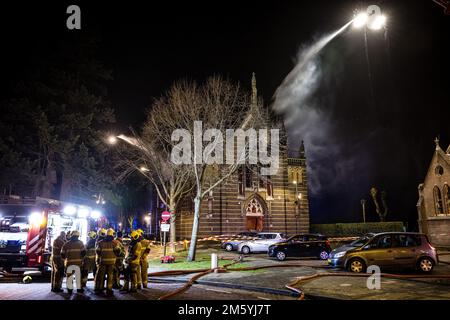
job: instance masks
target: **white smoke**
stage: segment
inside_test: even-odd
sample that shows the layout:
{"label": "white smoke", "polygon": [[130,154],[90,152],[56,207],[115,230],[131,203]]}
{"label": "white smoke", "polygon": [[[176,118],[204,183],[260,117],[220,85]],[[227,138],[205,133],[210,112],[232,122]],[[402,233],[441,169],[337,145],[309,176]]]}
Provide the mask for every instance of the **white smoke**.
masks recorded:
{"label": "white smoke", "polygon": [[328,187],[332,187],[333,183],[339,181],[339,178],[345,176],[345,168],[353,166],[353,159],[348,159],[343,162],[324,165],[323,161],[324,157],[331,160],[336,159],[341,152],[333,138],[331,118],[318,103],[314,96],[322,78],[321,62],[319,52],[334,38],[346,29],[353,22],[351,21],[338,30],[322,37],[311,45],[300,49],[296,65],[277,89],[274,96],[273,110],[277,113],[283,115],[286,128],[288,132],[290,148],[297,151],[302,139],[305,144],[309,167],[309,186],[311,194],[317,194],[323,186],[321,182],[326,177]]}

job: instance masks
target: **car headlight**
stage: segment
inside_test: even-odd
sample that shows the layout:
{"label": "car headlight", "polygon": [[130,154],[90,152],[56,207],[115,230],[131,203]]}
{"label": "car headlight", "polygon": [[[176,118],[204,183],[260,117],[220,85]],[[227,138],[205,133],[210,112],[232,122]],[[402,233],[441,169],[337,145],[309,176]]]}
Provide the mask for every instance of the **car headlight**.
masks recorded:
{"label": "car headlight", "polygon": [[344,250],[343,252],[341,252],[334,254],[334,258],[339,258],[343,257],[346,253]]}

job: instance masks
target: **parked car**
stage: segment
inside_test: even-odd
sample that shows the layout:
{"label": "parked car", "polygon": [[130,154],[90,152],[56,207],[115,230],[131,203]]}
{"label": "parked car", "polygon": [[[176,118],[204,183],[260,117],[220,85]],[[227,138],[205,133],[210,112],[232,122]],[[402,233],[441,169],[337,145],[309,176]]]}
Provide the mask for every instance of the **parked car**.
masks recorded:
{"label": "parked car", "polygon": [[290,237],[284,241],[269,246],[268,253],[269,257],[275,257],[279,260],[282,261],[289,257],[316,257],[323,260],[327,259],[331,249],[329,240],[325,236],[318,234],[299,234]]}
{"label": "parked car", "polygon": [[258,235],[261,239],[248,241],[243,242],[238,245],[238,252],[246,254],[258,252],[267,252],[270,245],[279,242],[283,241],[288,237],[282,233],[269,233],[263,232]]}
{"label": "parked car", "polygon": [[221,248],[227,250],[225,251],[230,251],[237,250],[239,244],[245,241],[247,241],[246,237],[258,238],[259,233],[255,232],[245,231],[247,232],[241,232],[235,235],[229,236],[232,238],[231,240],[223,241],[221,245]]}
{"label": "parked car", "polygon": [[367,266],[374,265],[381,267],[412,267],[424,273],[430,273],[438,262],[438,257],[435,248],[430,244],[426,235],[418,233],[396,232],[388,232],[386,233],[370,234],[360,238],[351,243],[332,250],[328,261],[331,266],[344,268],[350,271],[358,273],[365,272]]}

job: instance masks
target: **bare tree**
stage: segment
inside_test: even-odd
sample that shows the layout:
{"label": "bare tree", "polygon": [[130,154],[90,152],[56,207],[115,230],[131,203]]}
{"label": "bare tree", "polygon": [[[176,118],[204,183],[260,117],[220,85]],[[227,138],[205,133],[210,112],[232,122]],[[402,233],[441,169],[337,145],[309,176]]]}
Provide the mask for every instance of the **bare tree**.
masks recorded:
{"label": "bare tree", "polygon": [[[228,179],[253,151],[249,147],[248,139],[244,142],[245,146],[240,153],[232,152],[236,157],[233,163],[222,164],[214,161],[217,156],[216,147],[223,149],[223,140],[215,137],[208,140],[202,133],[211,130],[215,130],[224,133],[228,129],[240,129],[255,128],[255,123],[261,123],[262,116],[261,101],[258,101],[255,89],[252,97],[237,85],[216,76],[210,78],[202,85],[192,82],[183,81],[177,83],[171,88],[166,96],[157,101],[153,106],[152,113],[158,114],[158,117],[152,117],[154,130],[159,128],[160,141],[166,139],[166,143],[175,153],[177,147],[172,140],[172,133],[179,129],[183,129],[194,134],[193,155],[187,163],[179,164],[180,170],[192,173],[195,187],[193,191],[194,203],[194,215],[191,239],[187,260],[191,261],[195,260],[195,256],[200,215],[201,201],[216,187]],[[196,130],[201,132],[201,138],[195,142],[195,134]],[[192,146],[192,140],[187,143]]]}
{"label": "bare tree", "polygon": [[383,210],[382,210],[377,197],[378,193],[377,187],[373,187],[370,189],[370,193],[375,206],[376,212],[377,213],[379,217],[381,222],[382,222],[386,221],[386,217],[388,213],[388,209],[386,199],[386,192],[383,190],[381,193],[381,199],[383,207]]}
{"label": "bare tree", "polygon": [[193,189],[192,176],[191,171],[187,170],[170,162],[170,152],[165,142],[166,138],[161,134],[163,130],[158,128],[157,124],[162,123],[163,119],[159,113],[155,112],[150,112],[142,133],[139,137],[134,131],[131,136],[121,135],[117,137],[127,143],[117,149],[120,155],[120,159],[116,167],[120,171],[119,180],[123,180],[134,172],[138,172],[144,176],[155,188],[157,195],[161,201],[167,208],[171,214],[170,222],[171,226],[170,233],[170,242],[173,244],[176,240],[176,218],[177,214],[176,210],[179,202],[182,198]]}

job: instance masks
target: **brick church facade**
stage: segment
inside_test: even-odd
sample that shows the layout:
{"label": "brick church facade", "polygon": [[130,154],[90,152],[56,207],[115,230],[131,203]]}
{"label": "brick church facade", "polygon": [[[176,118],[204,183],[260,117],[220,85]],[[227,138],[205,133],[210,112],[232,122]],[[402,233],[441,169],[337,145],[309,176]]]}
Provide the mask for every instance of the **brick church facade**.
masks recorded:
{"label": "brick church facade", "polygon": [[431,163],[424,181],[418,186],[419,198],[417,205],[419,219],[418,220],[420,232],[427,234],[432,244],[438,246],[450,246],[450,185],[450,145],[445,152],[441,149],[438,138],[435,140],[436,148]]}
{"label": "brick church facade", "polygon": [[[305,151],[303,143],[299,149],[293,157],[288,156],[287,143],[287,138],[280,138],[280,162],[277,174],[268,177],[259,175],[256,169],[243,165],[228,178],[225,182],[218,186],[202,201],[199,225],[199,238],[213,235],[232,234],[248,230],[252,230],[268,232],[281,232],[290,235],[309,231],[309,209]],[[179,209],[176,222],[177,232],[177,238],[184,239],[189,239],[191,235],[194,211],[192,199],[186,199]],[[280,137],[285,136],[284,128],[281,124]],[[256,91],[256,82],[253,78],[253,95]]]}

